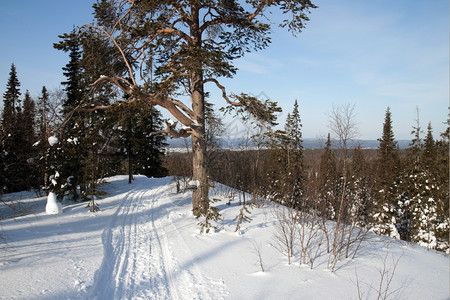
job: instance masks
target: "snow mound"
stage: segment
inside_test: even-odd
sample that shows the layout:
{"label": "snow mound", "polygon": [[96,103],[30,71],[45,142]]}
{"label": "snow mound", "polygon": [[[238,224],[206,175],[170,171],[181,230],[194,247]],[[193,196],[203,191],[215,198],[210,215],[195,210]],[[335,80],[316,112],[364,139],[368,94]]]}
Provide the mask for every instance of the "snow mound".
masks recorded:
{"label": "snow mound", "polygon": [[50,146],[54,146],[55,145],[59,142],[58,138],[54,136],[50,136],[48,139],[48,141],[50,145]]}
{"label": "snow mound", "polygon": [[57,201],[56,196],[54,192],[50,192],[47,198],[46,211],[47,214],[58,214],[62,213],[62,204]]}

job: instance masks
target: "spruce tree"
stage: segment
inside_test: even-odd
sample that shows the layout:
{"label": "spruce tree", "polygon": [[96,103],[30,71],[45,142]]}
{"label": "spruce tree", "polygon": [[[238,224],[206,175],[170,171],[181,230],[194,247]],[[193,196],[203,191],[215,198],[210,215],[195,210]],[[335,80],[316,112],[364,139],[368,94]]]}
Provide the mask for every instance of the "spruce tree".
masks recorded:
{"label": "spruce tree", "polygon": [[58,36],[64,41],[59,43],[53,44],[55,48],[69,53],[69,62],[62,68],[64,72],[63,73],[67,80],[62,82],[62,85],[65,86],[66,95],[66,99],[63,104],[63,114],[66,115],[74,109],[80,102],[83,95],[83,88],[81,79],[82,73],[82,69],[81,62],[82,54],[80,42],[74,30],[71,33]]}
{"label": "spruce tree", "polygon": [[434,168],[432,167],[436,165],[437,157],[437,153],[436,144],[433,136],[431,122],[429,122],[427,128],[427,132],[426,136],[424,140],[424,147],[423,151],[421,155],[421,159],[423,163],[426,168],[431,170]]}
{"label": "spruce tree", "polygon": [[412,228],[417,225],[417,215],[415,216],[419,211],[418,204],[423,201],[420,190],[424,188],[423,184],[424,184],[425,177],[423,165],[421,157],[423,145],[421,135],[422,131],[420,126],[419,117],[417,114],[416,124],[411,132],[413,138],[407,151],[407,154],[403,162],[403,168],[400,173],[401,177],[398,187],[397,203],[398,207],[396,216],[397,222],[396,226],[401,239],[409,241],[414,239],[415,233],[412,232]]}
{"label": "spruce tree", "polygon": [[434,147],[434,140],[432,134],[432,129],[429,124],[428,128],[426,142],[424,143],[420,136],[421,131],[418,118],[417,122],[413,129],[412,133],[414,137],[406,155],[404,165],[402,180],[399,186],[400,190],[399,200],[401,215],[401,221],[399,229],[402,239],[413,241],[425,247],[435,249],[437,245],[436,232],[439,225],[438,211],[439,193],[440,187],[434,174],[435,165],[432,160],[436,161],[436,156],[425,159],[425,153],[430,156],[435,152]]}
{"label": "spruce tree", "polygon": [[331,137],[329,133],[327,137],[326,145],[320,158],[319,176],[320,188],[320,200],[321,212],[326,219],[334,219],[336,216],[339,209],[338,207],[339,189],[339,175],[337,169],[336,159],[332,148]]}
{"label": "spruce tree", "polygon": [[27,145],[25,145],[28,150],[32,148],[32,146],[36,141],[36,109],[34,100],[31,97],[27,89],[25,96],[23,104],[23,108],[22,119],[21,123],[23,124],[24,136],[25,141]]}
{"label": "spruce tree", "polygon": [[3,99],[2,126],[3,133],[6,135],[12,134],[16,125],[16,111],[19,101],[21,93],[20,90],[20,83],[18,79],[16,69],[14,64],[12,64],[11,67],[5,93],[4,92]]}
{"label": "spruce tree", "polygon": [[3,186],[6,190],[6,192],[11,192],[20,191],[23,187],[23,183],[24,183],[21,171],[25,167],[21,149],[22,134],[18,125],[19,121],[19,113],[21,116],[20,97],[20,83],[18,79],[16,69],[14,64],[12,64],[5,92],[3,96],[2,129],[1,139],[2,155],[2,164]]}
{"label": "spruce tree", "polygon": [[164,148],[167,144],[165,142],[165,136],[152,134],[163,129],[161,113],[152,106],[147,103],[143,103],[143,107],[137,115],[136,132],[135,130],[136,138],[136,145],[134,148],[136,151],[135,164],[134,169],[139,173],[148,177],[162,177],[167,175],[167,171],[163,166]]}
{"label": "spruce tree", "polygon": [[[59,149],[54,156],[58,164],[57,170],[65,188],[58,191],[59,198],[69,193],[76,200],[81,195],[83,200],[93,201],[94,197],[100,193],[97,189],[97,180],[102,177],[104,170],[103,166],[104,162],[101,153],[108,139],[107,135],[111,130],[106,127],[105,113],[92,111],[80,106],[84,98],[90,96],[92,105],[104,105],[109,103],[109,99],[114,97],[109,88],[105,88],[93,93],[84,83],[100,76],[106,64],[100,64],[98,56],[104,55],[104,48],[99,46],[96,50],[85,45],[92,41],[84,37],[82,38],[73,33],[60,35],[61,41],[53,45],[54,47],[69,53],[69,63],[62,69],[67,80],[61,83],[65,86],[66,100],[63,104],[63,113],[65,118],[64,125],[59,135]],[[76,187],[80,188],[79,195]],[[85,110],[76,110],[80,107]],[[91,208],[96,209],[93,203]],[[50,170],[51,174],[55,170]]]}
{"label": "spruce tree", "polygon": [[50,113],[49,94],[46,87],[44,85],[41,90],[41,94],[38,98],[37,105],[37,117],[36,117],[38,125],[37,136],[37,140],[38,142],[35,146],[38,152],[40,157],[38,166],[39,178],[39,183],[45,191],[48,191],[48,183],[49,185],[48,176],[49,160],[51,159],[49,156],[49,150],[48,139],[50,136],[51,127],[50,129]]}
{"label": "spruce tree", "polygon": [[288,192],[292,198],[292,201],[298,205],[301,201],[302,196],[305,194],[304,163],[302,131],[302,125],[297,100],[295,100],[292,114],[288,114],[285,126],[285,131],[287,138],[285,148],[287,152],[287,172],[289,187]]}
{"label": "spruce tree", "polygon": [[[58,133],[58,147],[51,146],[43,136],[51,136],[50,132],[43,132],[49,130],[46,126],[44,109],[45,111],[45,106],[42,107],[41,120],[41,131],[43,143],[48,147],[46,156],[47,164],[45,176],[49,181],[45,183],[48,188],[55,192],[60,200],[66,194],[71,194],[75,201],[79,197],[77,189],[81,182],[83,169],[82,162],[87,156],[87,147],[81,144],[84,127],[84,118],[79,114],[73,114],[74,109],[78,106],[84,95],[84,88],[82,84],[82,74],[80,42],[74,30],[72,33],[59,36],[62,40],[61,42],[54,44],[55,48],[69,53],[69,61],[63,68],[63,75],[67,78],[62,83],[66,96],[63,106],[62,113],[65,120],[64,125]],[[47,98],[46,90],[43,90],[42,100],[44,105]],[[57,177],[58,185],[53,184]]]}
{"label": "spruce tree", "polygon": [[34,100],[31,97],[27,89],[23,103],[22,115],[20,119],[19,125],[22,132],[22,144],[23,158],[24,162],[22,163],[27,167],[23,169],[23,177],[26,183],[26,188],[28,189],[31,187],[38,188],[39,186],[38,157],[38,153],[33,145],[37,142],[36,131],[36,112]]}
{"label": "spruce tree", "polygon": [[110,117],[116,119],[119,115],[118,130],[117,134],[118,140],[118,148],[123,156],[128,162],[129,182],[131,182],[133,174],[141,174],[150,177],[161,177],[167,175],[167,171],[163,166],[164,148],[166,145],[164,142],[166,136],[154,134],[163,129],[161,113],[152,106],[144,102],[137,102],[129,106],[124,110],[121,109],[109,112]]}
{"label": "spruce tree", "polygon": [[[449,211],[449,180],[450,176],[449,171],[449,148],[450,150],[449,141],[449,132],[450,126],[448,126],[445,132],[441,134],[442,139],[435,142],[436,156],[435,167],[430,169],[435,170],[434,173],[437,179],[437,183],[439,187],[437,198],[437,219],[438,217],[436,232],[436,236],[437,244],[436,249],[450,254],[450,241],[449,226],[450,222]],[[450,117],[445,124],[450,125]],[[427,142],[425,146],[427,148]]]}
{"label": "spruce tree", "polygon": [[371,193],[371,189],[370,180],[368,176],[367,163],[360,145],[358,145],[353,151],[352,159],[350,167],[350,173],[348,185],[348,202],[349,215],[353,223],[361,227],[366,226],[369,224],[368,215],[369,206],[372,199],[370,195]]}
{"label": "spruce tree", "polygon": [[399,180],[400,162],[398,146],[395,140],[392,125],[391,113],[388,106],[385,115],[382,137],[378,140],[380,144],[377,151],[378,156],[376,160],[376,187],[374,191],[374,202],[371,211],[370,219],[375,233],[397,237],[399,237],[396,226],[397,198],[398,195],[397,186]]}
{"label": "spruce tree", "polygon": [[40,141],[44,140],[44,141],[48,139],[50,131],[50,119],[50,111],[49,94],[46,87],[44,85],[41,90],[41,96],[38,98],[37,109],[38,135]]}

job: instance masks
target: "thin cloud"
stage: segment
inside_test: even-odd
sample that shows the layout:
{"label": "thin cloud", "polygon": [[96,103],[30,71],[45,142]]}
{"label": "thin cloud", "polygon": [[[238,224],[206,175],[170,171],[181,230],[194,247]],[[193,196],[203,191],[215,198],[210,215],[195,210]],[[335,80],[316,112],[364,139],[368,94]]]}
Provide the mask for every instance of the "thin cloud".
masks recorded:
{"label": "thin cloud", "polygon": [[249,53],[245,57],[241,59],[236,62],[236,67],[240,70],[263,75],[266,74],[270,74],[274,69],[278,69],[283,67],[282,62],[276,59],[259,54]]}

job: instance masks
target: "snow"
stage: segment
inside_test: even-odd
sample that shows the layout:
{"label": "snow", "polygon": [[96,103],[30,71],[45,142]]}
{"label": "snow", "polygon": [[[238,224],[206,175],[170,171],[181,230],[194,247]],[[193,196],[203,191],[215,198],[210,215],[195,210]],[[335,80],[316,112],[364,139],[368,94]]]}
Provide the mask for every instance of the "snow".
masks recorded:
{"label": "snow", "polygon": [[50,192],[47,198],[46,211],[47,214],[59,214],[63,212],[62,206],[60,202],[58,200],[57,202],[56,196],[54,192]]}
{"label": "snow", "polygon": [[200,185],[200,181],[196,180],[191,180],[188,182],[188,186],[190,186],[198,188]]}
{"label": "snow", "polygon": [[55,136],[50,136],[48,139],[48,141],[50,145],[50,146],[54,146],[54,145],[58,144],[59,141],[57,137]]}
{"label": "snow", "polygon": [[[131,185],[127,184],[128,176],[116,176],[108,179],[109,184],[102,188],[110,194],[97,201],[101,210],[91,214],[84,203],[69,202],[64,208],[64,214],[50,215],[45,214],[46,197],[33,198],[31,193],[5,195],[3,200],[8,201],[8,197],[18,200],[25,206],[34,208],[34,213],[6,218],[6,210],[0,207],[2,234],[8,241],[0,259],[0,299],[358,299],[358,286],[363,299],[376,299],[382,273],[394,275],[389,290],[393,292],[390,299],[449,299],[449,256],[386,237],[372,236],[362,247],[355,259],[340,261],[334,274],[327,267],[328,255],[320,254],[313,269],[299,265],[298,255],[294,255],[292,264],[288,266],[286,257],[272,246],[275,227],[271,204],[250,208],[252,221],[242,223],[237,234],[235,218],[242,207],[236,199],[227,205],[230,198],[224,194],[225,188],[217,184],[211,192],[213,198],[223,200],[215,203],[224,218],[212,234],[199,234],[198,222],[191,213],[191,192],[176,194],[176,182],[170,178],[152,179],[138,175]],[[265,268],[262,272],[254,245],[260,245],[261,258]]]}

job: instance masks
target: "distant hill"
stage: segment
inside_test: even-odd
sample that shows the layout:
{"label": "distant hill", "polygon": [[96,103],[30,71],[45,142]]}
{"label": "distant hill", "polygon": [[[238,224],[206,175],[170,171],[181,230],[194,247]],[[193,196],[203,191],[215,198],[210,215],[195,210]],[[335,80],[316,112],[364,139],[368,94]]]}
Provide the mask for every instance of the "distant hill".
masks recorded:
{"label": "distant hill", "polygon": [[[255,146],[251,139],[241,138],[220,138],[221,142],[221,147],[225,149],[243,149],[254,148]],[[186,147],[191,148],[191,138],[173,139],[169,138],[167,141],[169,149],[186,149]],[[369,149],[374,149],[378,148],[379,144],[378,140],[356,140],[349,143],[349,148],[353,148],[360,144],[362,148]],[[303,145],[305,149],[319,149],[324,147],[325,141],[326,140],[322,140],[314,138],[305,138],[303,141]],[[410,140],[398,140],[399,147],[402,149],[407,148],[411,142]]]}

